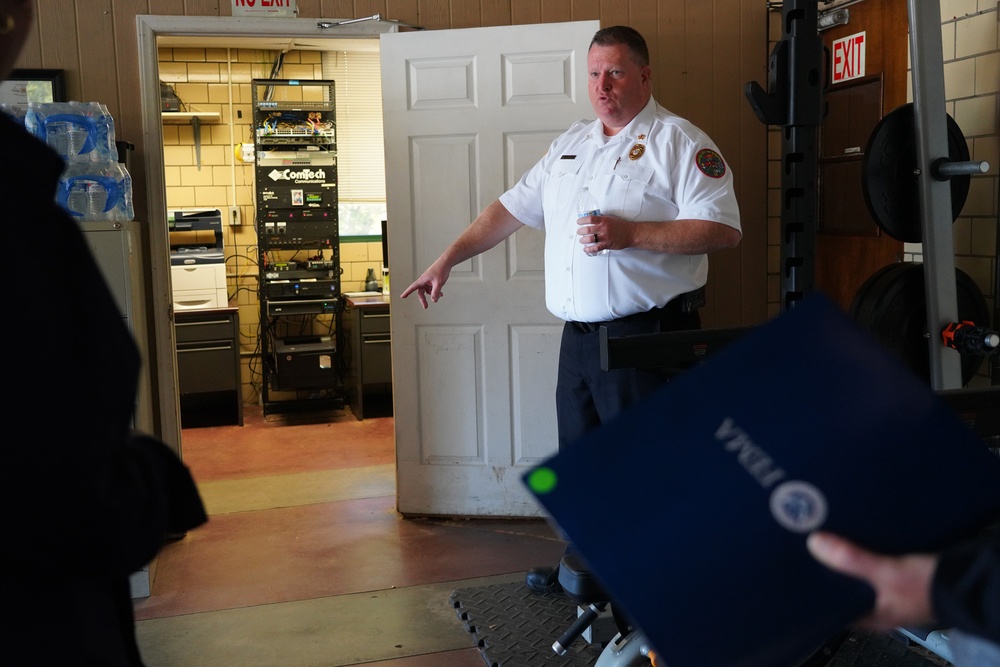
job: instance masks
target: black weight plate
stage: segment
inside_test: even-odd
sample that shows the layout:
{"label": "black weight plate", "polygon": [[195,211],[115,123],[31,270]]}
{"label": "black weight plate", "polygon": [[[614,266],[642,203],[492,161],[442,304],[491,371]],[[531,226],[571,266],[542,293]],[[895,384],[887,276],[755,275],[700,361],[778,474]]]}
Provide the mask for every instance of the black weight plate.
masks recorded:
{"label": "black weight plate", "polygon": [[[918,176],[916,125],[913,104],[905,104],[893,110],[878,122],[868,142],[862,164],[862,188],[868,209],[880,228],[893,238],[904,242],[919,243],[922,238]],[[948,138],[949,161],[968,161],[970,156],[965,137],[951,115],[946,115]],[[964,175],[950,178],[952,222],[960,215],[969,192],[970,176]]]}
{"label": "black weight plate", "polygon": [[[929,344],[943,345],[939,331],[928,337],[926,298],[922,263],[900,263],[885,267],[874,274],[860,287],[849,309],[852,318],[899,358],[913,371],[929,383],[930,379],[930,357]],[[972,321],[979,325],[989,326],[989,308],[983,295],[973,280],[963,271],[956,269],[956,289],[958,320]],[[977,372],[984,357],[964,354],[961,358],[962,385],[967,385]]]}
{"label": "black weight plate", "polygon": [[871,325],[876,320],[876,313],[881,311],[884,307],[883,302],[890,292],[889,288],[899,279],[899,275],[909,270],[911,265],[907,263],[897,263],[885,267],[874,274],[861,285],[852,303],[849,311],[852,318],[870,331]]}

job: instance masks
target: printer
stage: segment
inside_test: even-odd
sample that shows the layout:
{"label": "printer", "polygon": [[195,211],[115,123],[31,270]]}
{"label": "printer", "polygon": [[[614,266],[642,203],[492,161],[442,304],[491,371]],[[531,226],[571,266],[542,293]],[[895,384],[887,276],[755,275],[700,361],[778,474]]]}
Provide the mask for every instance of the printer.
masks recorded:
{"label": "printer", "polygon": [[167,211],[171,269],[172,297],[174,311],[220,308],[228,307],[228,300],[223,242],[222,214],[219,209],[175,209]]}

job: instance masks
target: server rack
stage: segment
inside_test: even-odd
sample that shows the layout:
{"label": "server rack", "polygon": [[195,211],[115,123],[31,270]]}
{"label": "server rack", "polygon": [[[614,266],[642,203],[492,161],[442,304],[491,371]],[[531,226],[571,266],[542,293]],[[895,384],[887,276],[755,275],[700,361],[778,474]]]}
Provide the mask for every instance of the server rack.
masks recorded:
{"label": "server rack", "polygon": [[264,415],[336,409],[344,406],[343,364],[340,341],[342,309],[338,214],[335,84],[333,80],[299,80],[253,79],[252,84],[253,125],[255,148],[255,188],[259,272],[261,395]]}

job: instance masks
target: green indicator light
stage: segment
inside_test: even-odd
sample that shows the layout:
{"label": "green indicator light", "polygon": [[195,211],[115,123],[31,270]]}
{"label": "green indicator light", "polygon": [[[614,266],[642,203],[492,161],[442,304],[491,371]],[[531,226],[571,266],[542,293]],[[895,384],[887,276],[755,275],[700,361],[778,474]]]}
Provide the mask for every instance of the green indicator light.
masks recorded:
{"label": "green indicator light", "polygon": [[557,483],[557,476],[554,470],[548,467],[538,467],[529,474],[528,480],[528,484],[531,490],[538,494],[543,494],[551,492],[555,487]]}

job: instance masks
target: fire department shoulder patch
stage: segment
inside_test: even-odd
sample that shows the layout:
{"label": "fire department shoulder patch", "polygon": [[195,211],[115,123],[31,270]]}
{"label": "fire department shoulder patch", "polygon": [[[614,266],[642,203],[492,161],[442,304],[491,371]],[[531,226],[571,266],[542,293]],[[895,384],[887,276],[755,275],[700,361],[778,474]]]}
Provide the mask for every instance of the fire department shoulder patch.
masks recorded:
{"label": "fire department shoulder patch", "polygon": [[726,166],[724,160],[715,150],[705,148],[699,151],[696,155],[695,161],[700,171],[711,178],[721,178],[726,172]]}

